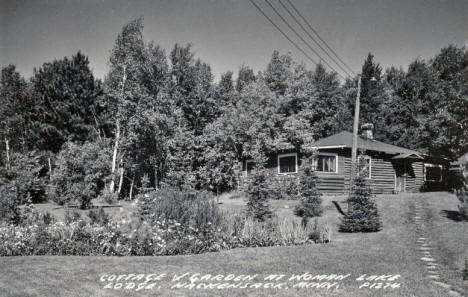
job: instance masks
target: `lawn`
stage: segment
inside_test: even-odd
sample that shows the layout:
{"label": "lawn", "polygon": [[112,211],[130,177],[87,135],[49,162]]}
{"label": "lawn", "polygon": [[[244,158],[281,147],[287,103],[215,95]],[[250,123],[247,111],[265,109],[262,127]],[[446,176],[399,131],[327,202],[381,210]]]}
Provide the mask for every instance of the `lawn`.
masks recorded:
{"label": "lawn", "polygon": [[[0,296],[396,296],[449,296],[450,290],[434,283],[429,279],[417,243],[418,237],[414,221],[414,205],[417,200],[425,207],[424,226],[434,248],[433,255],[440,265],[440,282],[452,285],[452,290],[460,292],[468,291],[468,283],[461,280],[463,254],[468,246],[468,222],[456,220],[457,200],[455,196],[447,193],[426,193],[422,194],[378,195],[377,199],[382,216],[384,229],[377,233],[344,234],[336,231],[340,216],[333,204],[333,200],[341,200],[345,197],[324,197],[325,214],[320,219],[321,224],[328,224],[333,230],[331,243],[290,247],[248,248],[196,255],[163,257],[63,257],[53,256],[31,257],[12,257],[0,259]],[[271,201],[272,207],[279,216],[291,216],[295,201]],[[231,199],[227,195],[220,197],[220,207],[224,210],[234,211],[243,209],[244,200],[240,199]],[[205,288],[199,283],[227,283],[232,284],[256,284],[263,288]],[[124,289],[131,283],[141,284],[147,276],[129,276],[129,274],[154,274],[146,285],[147,289]],[[193,277],[199,289],[170,288],[187,282],[189,276]],[[199,280],[205,274],[229,276],[230,280]],[[365,282],[359,279],[363,275],[384,275],[381,280]],[[112,208],[113,216],[128,211],[128,205],[121,208]],[[110,282],[114,288],[118,282],[123,284],[123,288],[104,289]],[[278,275],[275,280],[264,280],[268,275]],[[302,275],[303,280],[291,279],[292,275]],[[180,281],[173,281],[174,276],[178,276],[185,275]],[[331,274],[348,275],[341,280]],[[267,282],[277,288],[265,288]],[[42,209],[53,209],[49,206],[42,205]],[[120,275],[120,281],[110,281]]]}

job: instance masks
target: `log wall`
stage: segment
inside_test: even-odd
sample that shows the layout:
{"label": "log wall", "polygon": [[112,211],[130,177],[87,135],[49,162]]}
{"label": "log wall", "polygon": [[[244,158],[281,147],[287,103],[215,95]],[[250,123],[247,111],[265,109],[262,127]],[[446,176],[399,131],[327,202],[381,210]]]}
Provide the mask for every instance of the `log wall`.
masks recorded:
{"label": "log wall", "polygon": [[[345,194],[349,193],[350,183],[351,159],[351,149],[326,149],[319,152],[338,154],[338,172],[332,173],[316,172],[319,178],[318,190],[323,193],[328,194]],[[395,192],[395,166],[400,166],[392,162],[391,155],[387,155],[383,153],[371,152],[367,152],[371,159],[371,177],[368,181],[372,187],[375,194],[390,194]],[[420,192],[424,184],[424,173],[423,162],[407,162],[406,181],[406,192]],[[269,157],[267,168],[272,175],[277,175],[278,169],[277,154]],[[300,169],[300,154],[298,154],[299,171]],[[243,170],[245,170],[245,162],[243,162]],[[290,179],[297,175],[291,174]]]}

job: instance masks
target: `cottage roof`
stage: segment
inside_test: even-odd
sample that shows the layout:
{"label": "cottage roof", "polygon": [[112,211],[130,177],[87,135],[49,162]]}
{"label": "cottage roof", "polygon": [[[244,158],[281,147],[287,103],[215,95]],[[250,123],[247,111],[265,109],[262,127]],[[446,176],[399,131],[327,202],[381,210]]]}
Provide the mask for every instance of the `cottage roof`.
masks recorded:
{"label": "cottage roof", "polygon": [[[381,142],[376,140],[364,138],[358,135],[357,147],[358,149],[375,151],[384,152],[390,154],[415,155],[419,156],[423,154],[416,151]],[[343,131],[325,138],[320,139],[314,142],[313,145],[316,148],[352,148],[352,140],[353,134],[347,131]]]}
{"label": "cottage roof", "polygon": [[456,166],[461,165],[468,164],[468,152],[458,158],[457,160],[451,163],[452,166]]}

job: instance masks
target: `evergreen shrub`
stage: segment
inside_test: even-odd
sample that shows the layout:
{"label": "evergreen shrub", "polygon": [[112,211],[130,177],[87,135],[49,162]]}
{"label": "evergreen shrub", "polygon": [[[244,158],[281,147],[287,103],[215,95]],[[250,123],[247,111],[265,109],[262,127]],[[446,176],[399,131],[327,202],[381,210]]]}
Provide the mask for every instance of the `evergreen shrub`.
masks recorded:
{"label": "evergreen shrub", "polygon": [[299,180],[298,187],[297,196],[300,201],[300,203],[295,207],[294,212],[297,216],[302,217],[302,223],[305,228],[310,218],[320,216],[322,215],[323,211],[321,195],[318,191],[317,186],[318,182],[318,178],[314,171],[313,162],[313,157],[307,157],[302,160],[302,164],[301,169],[299,173]]}
{"label": "evergreen shrub", "polygon": [[268,203],[270,192],[267,186],[268,184],[268,176],[266,173],[264,168],[260,167],[254,169],[250,177],[248,178],[246,187],[245,192],[247,196],[246,213],[251,217],[259,221],[264,221],[267,219],[272,217],[272,212]]}
{"label": "evergreen shrub", "polygon": [[365,174],[362,174],[353,180],[353,186],[350,194],[347,200],[348,204],[348,210],[345,216],[341,220],[339,227],[339,231],[344,232],[376,232],[382,229],[382,224],[376,203],[374,200],[374,196],[370,187],[367,183],[366,179],[364,178]]}

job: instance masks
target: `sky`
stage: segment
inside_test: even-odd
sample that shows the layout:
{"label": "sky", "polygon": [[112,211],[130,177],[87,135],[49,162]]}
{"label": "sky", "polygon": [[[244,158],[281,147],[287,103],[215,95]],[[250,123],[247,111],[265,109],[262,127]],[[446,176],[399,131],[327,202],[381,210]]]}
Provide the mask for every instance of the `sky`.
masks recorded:
{"label": "sky", "polygon": [[[13,63],[22,75],[30,78],[34,67],[38,68],[44,63],[76,54],[79,50],[89,57],[91,67],[96,77],[103,79],[107,72],[109,56],[115,40],[123,25],[135,18],[144,16],[144,41],[153,41],[169,53],[175,43],[183,44],[191,43],[197,57],[211,65],[215,78],[219,79],[221,73],[232,70],[235,74],[243,63],[257,71],[264,70],[274,49],[284,53],[290,51],[295,61],[304,61],[309,68],[315,67],[305,56],[286,40],[248,0],[221,0],[217,1],[201,0],[143,0],[139,1],[121,0],[0,0],[0,67]],[[438,53],[440,49],[452,43],[459,46],[468,45],[468,1],[463,0],[291,0],[318,33],[356,73],[360,71],[364,60],[369,52],[373,53],[376,61],[385,68],[392,65],[406,69],[408,64],[418,58],[429,59]],[[254,0],[274,21],[316,61],[321,61],[286,26],[274,13],[264,0]],[[288,16],[277,0],[269,0],[284,16]],[[324,59],[328,59],[314,43],[309,41]],[[303,36],[308,37],[297,27]],[[329,62],[336,69],[340,69]]]}

